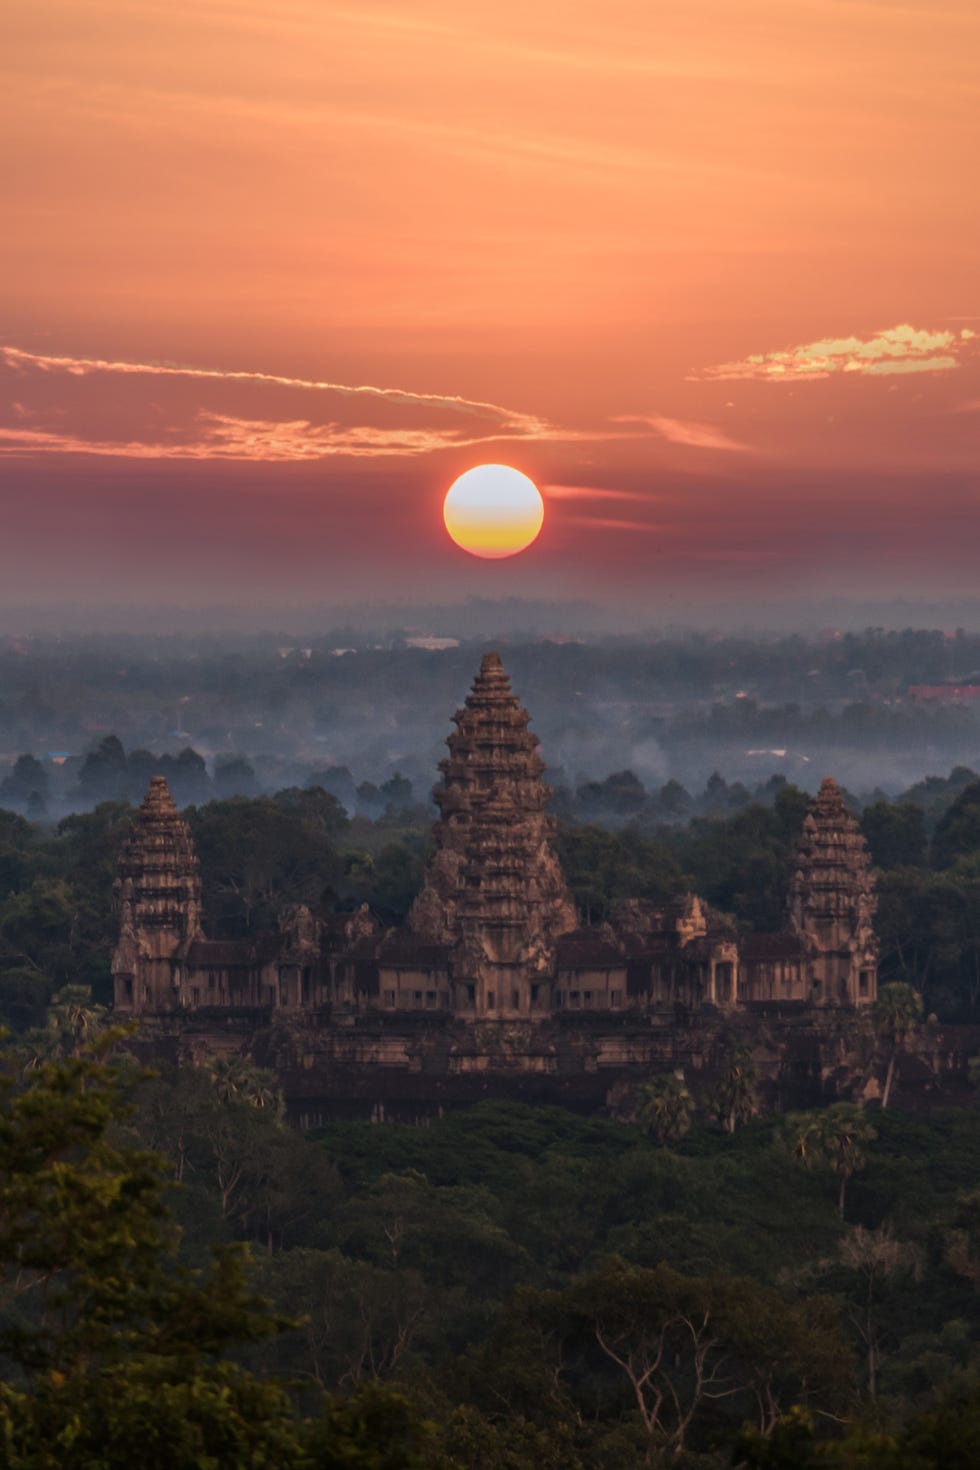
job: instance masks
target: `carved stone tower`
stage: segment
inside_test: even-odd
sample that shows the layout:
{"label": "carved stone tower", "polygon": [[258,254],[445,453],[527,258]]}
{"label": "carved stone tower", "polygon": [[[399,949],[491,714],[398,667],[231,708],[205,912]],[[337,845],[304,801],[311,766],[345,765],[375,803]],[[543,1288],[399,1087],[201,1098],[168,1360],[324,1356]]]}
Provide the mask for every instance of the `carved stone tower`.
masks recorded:
{"label": "carved stone tower", "polygon": [[826,777],[806,816],[798,845],[789,897],[790,928],[807,943],[812,1001],[816,1004],[868,1005],[877,996],[877,943],[872,925],[876,906],[875,884],[866,843],[854,818],[848,812],[836,781]]}
{"label": "carved stone tower", "polygon": [[433,829],[437,848],[408,921],[417,937],[452,947],[455,1013],[512,1018],[550,1010],[556,939],[577,926],[578,918],[551,843],[555,824],[546,812],[550,791],[541,778],[545,767],[537,753],[538,739],[528,729],[529,717],[512,692],[498,653],[487,653],[463,708],[453,717],[457,730],[448,737],[449,757],[439,764],[444,778],[434,793],[441,814]]}
{"label": "carved stone tower", "polygon": [[201,935],[201,887],[198,862],[189,829],[177,809],[164,777],[155,776],[122,850],[117,889],[120,919],[119,940],[111,960],[117,1011],[170,1010],[179,1004],[183,962],[190,944]]}

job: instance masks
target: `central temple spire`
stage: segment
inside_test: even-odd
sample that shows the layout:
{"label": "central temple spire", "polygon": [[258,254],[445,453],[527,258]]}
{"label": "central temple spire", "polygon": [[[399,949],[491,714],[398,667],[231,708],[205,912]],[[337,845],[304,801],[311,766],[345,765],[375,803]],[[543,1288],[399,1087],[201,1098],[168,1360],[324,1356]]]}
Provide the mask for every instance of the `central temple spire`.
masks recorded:
{"label": "central temple spire", "polygon": [[437,848],[409,920],[415,933],[456,948],[457,1000],[481,1013],[512,1016],[529,1012],[541,981],[552,973],[556,938],[577,927],[577,915],[551,843],[555,824],[546,812],[551,790],[543,782],[544,765],[537,752],[538,738],[528,730],[529,716],[512,691],[498,653],[487,653],[463,707],[453,716],[457,730],[448,737],[449,756],[439,764],[443,779],[433,794],[441,814],[433,829]]}

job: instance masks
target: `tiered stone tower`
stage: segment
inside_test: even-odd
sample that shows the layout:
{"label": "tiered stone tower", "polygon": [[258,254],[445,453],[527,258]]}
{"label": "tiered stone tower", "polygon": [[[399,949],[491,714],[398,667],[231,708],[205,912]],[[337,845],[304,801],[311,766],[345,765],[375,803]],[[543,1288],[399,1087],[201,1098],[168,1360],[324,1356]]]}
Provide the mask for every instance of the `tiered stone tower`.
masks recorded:
{"label": "tiered stone tower", "polygon": [[441,816],[433,828],[437,848],[408,921],[417,938],[453,947],[454,1011],[509,1019],[550,1008],[557,937],[576,928],[579,919],[551,843],[555,824],[546,812],[550,791],[542,779],[544,765],[537,753],[538,739],[528,730],[529,716],[512,692],[498,653],[487,653],[463,708],[453,717],[457,730],[448,737],[449,757],[439,764],[444,777],[434,794]]}
{"label": "tiered stone tower", "polygon": [[790,927],[805,943],[810,955],[811,1001],[826,1005],[869,1005],[877,996],[877,944],[872,924],[876,906],[875,884],[866,843],[854,818],[847,812],[840,789],[834,780],[826,777],[810,807],[796,851],[796,863],[789,894]]}
{"label": "tiered stone tower", "polygon": [[164,777],[154,777],[123,849],[116,887],[119,901],[120,935],[112,960],[116,1010],[171,1010],[179,1004],[182,964],[192,943],[201,936],[201,886],[198,861],[188,826],[178,812]]}

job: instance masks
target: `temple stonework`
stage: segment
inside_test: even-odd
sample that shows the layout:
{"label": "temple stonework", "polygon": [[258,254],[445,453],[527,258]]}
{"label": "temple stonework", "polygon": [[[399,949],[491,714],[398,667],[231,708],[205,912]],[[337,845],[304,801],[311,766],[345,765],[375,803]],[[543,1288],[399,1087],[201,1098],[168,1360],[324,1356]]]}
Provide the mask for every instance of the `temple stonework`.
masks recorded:
{"label": "temple stonework", "polygon": [[461,1052],[477,1051],[488,1022],[575,1025],[575,1013],[620,1024],[668,1013],[682,1017],[775,1005],[802,1008],[867,1006],[877,994],[874,885],[866,845],[833,780],[825,780],[805,819],[790,889],[786,930],[777,934],[740,935],[733,922],[692,894],[671,905],[654,905],[640,896],[618,905],[605,925],[583,927],[552,844],[553,828],[537,741],[496,654],[489,653],[454,724],[435,797],[440,815],[434,827],[435,850],[405,926],[384,929],[365,907],[353,915],[315,914],[302,904],[288,907],[280,917],[278,932],[249,941],[212,941],[202,933],[200,875],[193,844],[162,777],[155,777],[123,852],[118,885],[120,932],[113,959],[116,1010],[154,1015],[302,1015],[336,1038],[361,1025],[412,1026],[425,1018],[455,1027]]}
{"label": "temple stonework", "polygon": [[855,819],[847,812],[840,789],[832,779],[826,778],[806,815],[797,849],[788,905],[790,930],[810,947],[810,982],[814,1001],[847,1005],[867,1004],[876,994],[877,944],[873,926],[876,898],[867,845]]}
{"label": "temple stonework", "polygon": [[451,1005],[456,1012],[500,1016],[529,1014],[534,1004],[548,1008],[557,938],[578,926],[576,910],[551,844],[555,822],[546,814],[551,791],[544,783],[537,737],[529,732],[529,716],[513,694],[497,653],[487,654],[464,706],[453,718],[458,729],[448,737],[449,757],[439,764],[443,778],[433,795],[441,814],[432,831],[437,847],[408,920],[409,932],[423,942],[442,946],[454,955]]}
{"label": "temple stonework", "polygon": [[177,810],[164,777],[155,776],[122,851],[116,888],[119,902],[119,939],[113,957],[116,1009],[171,1009],[174,1002],[174,982],[194,941],[201,937],[201,885],[198,860],[187,824]]}

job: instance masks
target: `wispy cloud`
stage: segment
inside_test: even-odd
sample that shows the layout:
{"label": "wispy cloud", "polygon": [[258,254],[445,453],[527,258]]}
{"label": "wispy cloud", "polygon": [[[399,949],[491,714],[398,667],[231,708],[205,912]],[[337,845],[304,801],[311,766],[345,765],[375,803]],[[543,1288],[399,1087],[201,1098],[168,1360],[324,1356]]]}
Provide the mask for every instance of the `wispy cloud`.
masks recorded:
{"label": "wispy cloud", "polygon": [[4,344],[0,349],[0,358],[8,367],[20,372],[63,373],[73,377],[104,375],[175,378],[216,382],[267,385],[312,392],[381,399],[392,403],[417,406],[433,406],[492,419],[522,435],[551,429],[545,420],[498,405],[453,395],[421,393],[401,388],[364,384],[352,385],[326,380],[310,379],[250,370],[213,369],[166,363],[138,363],[116,360],[38,354]]}
{"label": "wispy cloud", "polygon": [[612,500],[624,502],[650,503],[654,498],[650,493],[606,488],[598,488],[589,486],[559,485],[540,486],[542,495],[547,499],[561,501],[591,501]]}
{"label": "wispy cloud", "polygon": [[[0,411],[0,454],[87,454],[114,457],[205,460],[310,461],[330,457],[414,456],[501,441],[574,440],[595,437],[580,430],[567,430],[536,415],[485,401],[370,384],[351,384],[264,372],[33,353],[10,345],[0,347],[0,367],[11,387],[5,425]],[[105,382],[116,381],[118,398],[106,396]]]}
{"label": "wispy cloud", "polygon": [[[729,450],[744,448],[718,429],[659,416],[624,416],[597,427],[569,428],[525,411],[486,401],[371,384],[351,384],[256,371],[35,353],[9,345],[0,347],[0,388],[5,374],[10,390],[5,419],[0,396],[0,455],[75,454],[146,459],[302,462],[336,457],[404,457],[505,442],[591,443],[656,437],[691,446]],[[548,489],[555,499],[648,498],[635,492],[554,485]],[[107,381],[117,385],[107,394]]]}
{"label": "wispy cloud", "polygon": [[856,336],[820,340],[786,349],[751,355],[741,360],[711,366],[692,376],[695,380],[721,380],[744,379],[780,383],[818,380],[841,374],[872,376],[949,371],[959,366],[975,349],[977,334],[971,329],[928,331],[903,323],[863,338]]}
{"label": "wispy cloud", "polygon": [[645,415],[622,415],[613,419],[614,423],[643,425],[668,442],[696,448],[735,452],[751,452],[751,447],[734,439],[724,431],[710,424],[680,420],[657,414]]}
{"label": "wispy cloud", "polygon": [[423,429],[385,429],[362,426],[347,428],[335,425],[317,426],[305,421],[267,421],[204,413],[199,415],[200,434],[194,441],[113,440],[48,430],[33,430],[21,427],[0,427],[0,455],[50,452],[144,459],[247,460],[273,463],[315,461],[336,455],[368,457],[423,454],[453,446],[492,442],[501,436],[487,435],[469,439]]}

